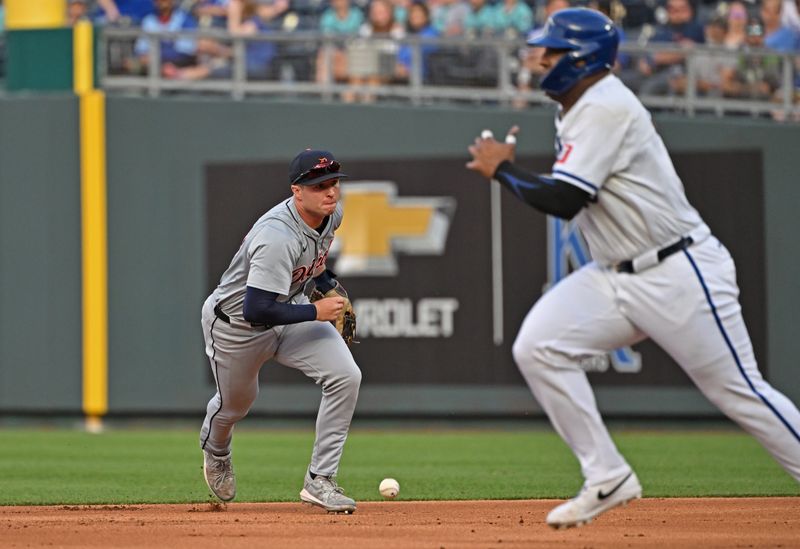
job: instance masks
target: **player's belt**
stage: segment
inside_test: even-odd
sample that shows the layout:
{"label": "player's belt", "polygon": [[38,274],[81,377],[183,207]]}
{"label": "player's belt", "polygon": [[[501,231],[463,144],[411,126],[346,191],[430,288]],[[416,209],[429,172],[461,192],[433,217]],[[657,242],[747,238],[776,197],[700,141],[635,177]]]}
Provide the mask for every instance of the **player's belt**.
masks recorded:
{"label": "player's belt", "polygon": [[[221,308],[218,302],[214,308],[214,313],[217,318],[226,323],[230,325],[234,325],[232,324],[230,316],[225,313],[221,309]],[[251,328],[261,328],[265,330],[271,329],[272,325],[250,323]],[[238,327],[242,327],[240,322],[240,326]]]}
{"label": "player's belt", "polygon": [[659,263],[671,255],[687,248],[695,241],[691,236],[686,236],[674,243],[658,250],[655,254],[646,254],[631,260],[627,260],[617,263],[613,268],[618,272],[634,274]]}
{"label": "player's belt", "polygon": [[214,312],[216,317],[226,323],[231,324],[229,315],[228,315],[222,311],[219,305],[220,304],[216,304],[214,308]]}

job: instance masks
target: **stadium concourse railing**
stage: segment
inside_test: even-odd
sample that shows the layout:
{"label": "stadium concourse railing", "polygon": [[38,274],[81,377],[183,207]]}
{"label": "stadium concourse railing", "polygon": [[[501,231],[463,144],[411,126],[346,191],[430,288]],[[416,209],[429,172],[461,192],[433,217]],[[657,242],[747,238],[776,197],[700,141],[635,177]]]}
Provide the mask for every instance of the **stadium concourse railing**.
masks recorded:
{"label": "stadium concourse railing", "polygon": [[[226,95],[238,100],[248,96],[315,97],[327,102],[361,94],[377,101],[400,100],[416,105],[455,102],[514,107],[542,104],[550,101],[541,91],[522,85],[529,79],[524,62],[525,42],[519,39],[449,37],[445,38],[386,38],[334,37],[308,32],[277,32],[251,36],[236,36],[221,30],[143,33],[140,29],[104,28],[99,40],[99,74],[103,89],[156,97],[166,93],[195,92]],[[739,50],[701,46],[687,48],[674,45],[624,43],[621,48],[630,68],[619,71],[620,76],[636,90],[643,103],[650,109],[683,112],[690,116],[700,113],[713,113],[719,116],[739,114],[796,122],[800,121],[800,55],[761,49]],[[161,42],[179,39],[209,40],[222,45],[231,53],[224,58],[200,59],[211,68],[209,76],[193,80],[166,77],[161,69]],[[732,67],[750,67],[743,87],[760,91],[727,98],[719,93],[700,93],[698,85],[710,68],[717,70],[722,63]],[[672,68],[662,92],[652,93],[637,89],[643,80],[635,65],[658,52],[678,53],[684,61]],[[350,59],[349,70],[363,75],[372,70],[388,83],[368,86],[334,81],[328,69],[318,80],[316,64],[330,65],[335,47],[346,51]],[[248,77],[245,58],[248,41],[273,42],[277,50],[271,69],[258,77]],[[399,83],[392,73],[397,51],[403,44],[411,48],[411,67],[407,79]],[[147,40],[151,54],[141,67],[133,51],[136,40]],[[682,79],[682,91],[677,92],[668,83],[670,79]],[[752,79],[765,78],[763,84]]]}

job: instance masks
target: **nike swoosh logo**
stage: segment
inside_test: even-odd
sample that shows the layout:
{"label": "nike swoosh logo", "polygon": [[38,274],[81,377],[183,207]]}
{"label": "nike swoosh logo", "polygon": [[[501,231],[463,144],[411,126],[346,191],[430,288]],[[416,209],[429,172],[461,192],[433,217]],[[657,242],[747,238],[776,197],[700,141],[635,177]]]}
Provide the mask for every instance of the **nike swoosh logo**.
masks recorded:
{"label": "nike swoosh logo", "polygon": [[607,498],[614,494],[630,477],[633,473],[631,472],[624,478],[613,488],[607,493],[603,493],[602,490],[598,490],[597,496],[600,501]]}

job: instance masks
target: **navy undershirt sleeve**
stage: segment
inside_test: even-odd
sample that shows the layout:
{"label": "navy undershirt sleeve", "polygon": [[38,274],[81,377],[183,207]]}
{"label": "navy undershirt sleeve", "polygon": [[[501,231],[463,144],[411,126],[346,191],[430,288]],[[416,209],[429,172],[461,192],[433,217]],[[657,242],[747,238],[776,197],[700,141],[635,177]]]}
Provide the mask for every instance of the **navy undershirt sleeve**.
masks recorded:
{"label": "navy undershirt sleeve", "polygon": [[283,325],[315,320],[317,313],[316,307],[311,304],[300,304],[284,303],[276,301],[278,294],[247,286],[243,309],[243,315],[245,320],[253,324],[273,326],[278,325]]}
{"label": "navy undershirt sleeve", "polygon": [[335,276],[330,270],[326,269],[323,273],[313,279],[315,283],[317,289],[323,294],[325,294],[336,286],[336,283],[334,279]]}
{"label": "navy undershirt sleeve", "polygon": [[504,161],[498,167],[495,173],[495,178],[504,186],[513,192],[519,199],[540,211],[564,219],[571,219],[585,206],[591,201],[591,195],[579,187],[555,178],[525,171],[508,161]]}

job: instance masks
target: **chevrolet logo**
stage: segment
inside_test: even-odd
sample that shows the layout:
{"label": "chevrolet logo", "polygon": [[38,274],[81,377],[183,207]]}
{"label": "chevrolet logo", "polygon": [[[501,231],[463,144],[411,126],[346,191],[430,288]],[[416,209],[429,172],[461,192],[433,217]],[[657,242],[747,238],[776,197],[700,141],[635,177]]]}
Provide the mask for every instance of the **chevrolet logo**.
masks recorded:
{"label": "chevrolet logo", "polygon": [[343,222],[337,233],[331,253],[337,255],[334,271],[341,275],[394,276],[398,271],[396,252],[417,255],[440,255],[444,253],[447,234],[455,209],[456,201],[451,197],[397,197],[397,184],[389,181],[349,182],[342,186],[342,197],[345,213]]}

